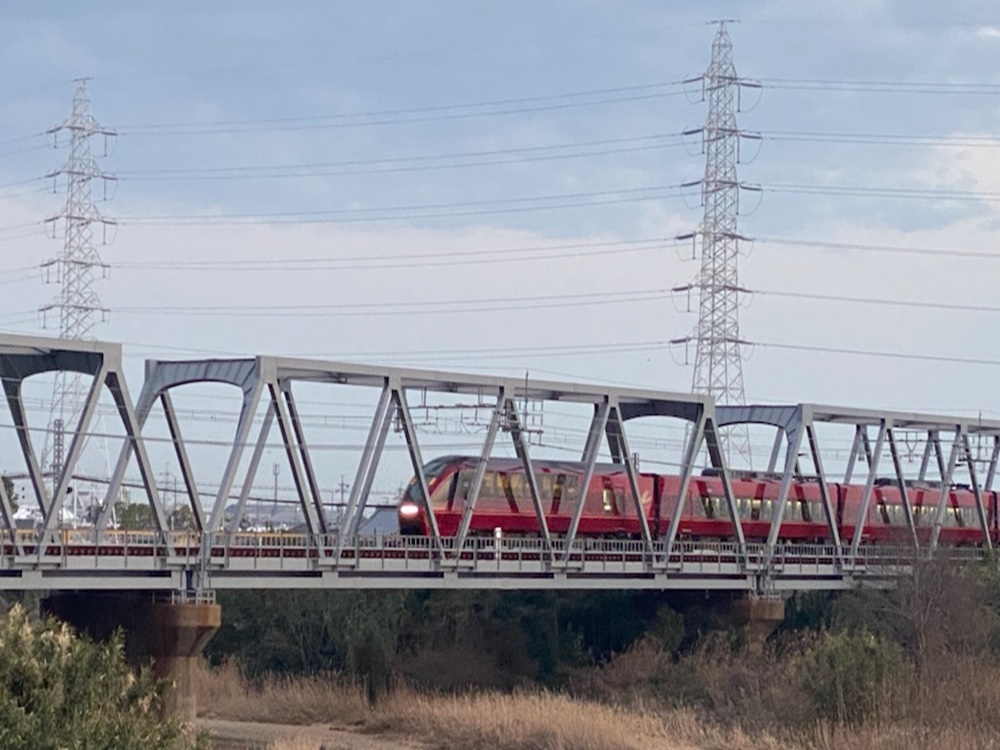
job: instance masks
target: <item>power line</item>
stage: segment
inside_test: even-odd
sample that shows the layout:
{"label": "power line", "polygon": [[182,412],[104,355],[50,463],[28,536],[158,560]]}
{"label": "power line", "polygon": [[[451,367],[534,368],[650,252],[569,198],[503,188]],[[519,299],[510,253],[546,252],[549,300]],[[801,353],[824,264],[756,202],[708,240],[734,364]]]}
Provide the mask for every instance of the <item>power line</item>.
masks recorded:
{"label": "power line", "polygon": [[913,94],[938,95],[980,95],[987,96],[1000,94],[1000,84],[982,82],[914,81],[882,80],[853,80],[790,78],[771,77],[759,79],[768,89],[780,90],[819,91],[834,91],[866,93]]}
{"label": "power line", "polygon": [[985,251],[955,250],[944,248],[924,248],[866,243],[844,242],[838,242],[821,240],[771,237],[758,237],[753,241],[758,243],[800,248],[838,250],[852,252],[856,251],[895,254],[906,254],[955,258],[983,259],[988,260],[1000,260],[1000,253]]}
{"label": "power line", "polygon": [[1000,366],[1000,359],[961,357],[942,355],[932,355],[913,352],[900,352],[880,350],[868,350],[852,348],[770,342],[753,342],[753,345],[765,348],[844,355],[932,362],[986,366]]}
{"label": "power line", "polygon": [[[228,167],[202,167],[123,171],[119,174],[123,179],[140,180],[219,180],[311,178],[321,176],[333,176],[395,173],[480,167],[634,153],[682,146],[681,132],[632,137],[526,147],[359,160]],[[619,148],[607,148],[607,146],[633,144]],[[582,149],[592,149],[597,146],[603,147],[597,150],[578,151]],[[568,153],[545,153],[553,151],[571,151]],[[481,159],[477,161],[455,161],[476,158]],[[441,164],[426,164],[434,161],[446,162]],[[664,141],[675,139],[674,143]]]}
{"label": "power line", "polygon": [[[128,270],[144,270],[200,271],[215,270],[273,273],[330,270],[350,270],[427,267],[533,261],[659,250],[679,244],[676,239],[649,237],[626,240],[539,245],[482,250],[428,253],[348,256],[340,258],[311,256],[276,259],[254,259],[126,262],[112,264],[114,268]],[[837,242],[804,238],[756,237],[752,243],[807,249],[918,255],[934,257],[1000,260],[1000,253],[985,251],[955,250],[944,248],[926,248],[851,242]]]}
{"label": "power line", "polygon": [[217,306],[157,306],[119,307],[118,312],[127,314],[201,316],[251,317],[268,316],[383,316],[425,314],[447,314],[461,312],[515,311],[519,309],[545,309],[655,301],[665,299],[671,292],[666,289],[651,289],[646,290],[523,297],[504,297],[477,299],[419,302],[400,302],[396,301],[372,303],[340,304]]}
{"label": "power line", "polygon": [[970,148],[1000,148],[1000,138],[991,135],[955,134],[884,133],[808,131],[761,131],[762,139],[770,141],[811,142],[841,143],[871,145],[925,146],[929,145]]}
{"label": "power line", "polygon": [[1000,306],[996,306],[956,303],[949,303],[864,297],[854,296],[791,292],[776,290],[748,290],[751,294],[782,298],[835,302],[911,308],[973,312],[1000,313]]}
{"label": "power line", "polygon": [[[375,222],[505,214],[657,201],[681,198],[685,183],[612,190],[442,203],[305,211],[138,215],[122,217],[121,224],[162,226],[167,225],[190,226],[278,224],[327,224]],[[874,198],[930,200],[1000,202],[1000,191],[978,191],[947,189],[818,185],[785,183],[754,185],[763,192]]]}
{"label": "power line", "polygon": [[[501,149],[334,161],[230,166],[124,170],[118,173],[118,178],[139,181],[194,181],[292,179],[371,174],[386,174],[468,168],[635,153],[682,146],[685,133],[678,132],[629,137]],[[967,148],[1000,148],[1000,139],[991,136],[919,134],[840,133],[817,131],[764,131],[758,134],[763,140],[911,146],[936,145]],[[8,185],[26,184],[39,180],[35,178],[15,182]],[[618,145],[622,148],[606,148]]]}
{"label": "power line", "polygon": [[117,263],[112,267],[122,269],[260,271],[270,273],[296,271],[341,270],[451,266],[546,260],[662,250],[669,242],[661,238],[653,237],[625,240],[566,243],[502,248],[487,250],[401,254],[349,256],[338,258],[312,256],[277,259],[254,259],[128,262]]}
{"label": "power line", "polygon": [[306,115],[272,118],[169,123],[123,124],[116,127],[120,133],[128,135],[193,135],[345,128],[364,126],[402,124],[518,114],[639,101],[683,95],[683,81],[667,81],[545,95],[404,108],[321,115]]}
{"label": "power line", "polygon": [[[470,168],[637,153],[683,146],[681,139],[685,134],[679,132],[622,138],[490,150],[379,158],[374,159],[231,166],[125,170],[119,172],[119,179],[138,181],[210,181],[233,180],[300,179],[320,177],[383,174]],[[814,131],[764,131],[758,134],[764,141],[819,142],[871,145],[921,146],[934,145],[961,148],[1000,148],[1000,139],[989,136],[964,136],[904,134],[846,133]],[[14,184],[28,183],[35,180],[24,180]],[[605,148],[621,144],[622,148]]]}
{"label": "power line", "polygon": [[[683,79],[541,95],[415,107],[362,111],[347,113],[203,121],[118,124],[119,133],[135,135],[188,135],[346,127],[419,122],[438,119],[450,119],[502,115],[645,100],[685,94]],[[844,80],[771,77],[760,80],[768,88],[779,90],[810,90],[921,94],[956,94],[995,95],[1000,93],[1000,84],[976,82],[865,80]],[[481,109],[488,111],[457,112]]]}
{"label": "power line", "polygon": [[680,185],[656,185],[645,187],[611,190],[445,203],[291,212],[146,215],[123,217],[119,223],[134,225],[184,225],[203,226],[208,225],[273,224],[346,223],[388,221],[406,219],[472,216],[584,207],[681,198],[680,193],[670,194],[664,191],[679,191]]}
{"label": "power line", "polygon": [[946,200],[1000,202],[1000,191],[984,191],[931,188],[874,187],[864,186],[820,185],[787,183],[776,183],[761,186],[765,192],[790,193],[805,195],[826,195],[860,197],[877,197],[928,200]]}
{"label": "power line", "polygon": [[[368,303],[273,305],[149,306],[120,307],[117,311],[121,314],[199,316],[248,317],[316,316],[325,317],[350,316],[386,316],[488,312],[565,308],[594,305],[621,304],[663,301],[675,291],[670,289],[645,289],[591,293],[435,301],[392,301]],[[746,288],[743,294],[802,300],[966,312],[1000,313],[1000,306],[898,299]]]}

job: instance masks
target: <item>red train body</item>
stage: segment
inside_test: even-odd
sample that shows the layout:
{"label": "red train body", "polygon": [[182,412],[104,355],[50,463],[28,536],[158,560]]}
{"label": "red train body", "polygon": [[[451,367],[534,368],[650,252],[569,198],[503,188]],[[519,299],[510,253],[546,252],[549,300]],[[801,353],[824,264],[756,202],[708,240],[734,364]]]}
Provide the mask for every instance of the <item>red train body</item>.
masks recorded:
{"label": "red train body", "polygon": [[[551,533],[566,533],[582,497],[583,505],[577,537],[638,538],[642,532],[624,466],[598,463],[586,491],[581,491],[583,468],[578,462],[534,461],[538,492]],[[680,477],[642,472],[637,475],[641,506],[654,538],[665,534],[673,515],[679,511],[678,539],[725,540],[732,538],[732,527],[720,477],[692,476],[683,502],[679,502]],[[540,529],[522,463],[514,458],[489,460],[469,528],[469,535],[493,535],[498,528],[505,535],[531,535]],[[431,461],[424,467],[432,510],[442,536],[456,535],[469,495],[478,457],[444,456]],[[792,482],[778,536],[787,542],[824,543],[831,539],[818,481]],[[767,539],[780,489],[780,480],[734,475],[732,486],[745,537],[752,542]],[[896,483],[880,480],[874,488],[862,537],[864,542],[908,543],[909,537],[902,500]],[[958,486],[951,488],[939,538],[940,544],[973,545],[984,542],[973,491]],[[829,483],[828,490],[842,541],[852,539],[859,521],[864,490],[863,486]],[[918,537],[923,543],[929,539],[941,491],[940,486],[911,484],[907,489]],[[429,530],[414,478],[397,508],[402,535],[427,535]],[[982,493],[992,541],[997,541],[997,491]]]}

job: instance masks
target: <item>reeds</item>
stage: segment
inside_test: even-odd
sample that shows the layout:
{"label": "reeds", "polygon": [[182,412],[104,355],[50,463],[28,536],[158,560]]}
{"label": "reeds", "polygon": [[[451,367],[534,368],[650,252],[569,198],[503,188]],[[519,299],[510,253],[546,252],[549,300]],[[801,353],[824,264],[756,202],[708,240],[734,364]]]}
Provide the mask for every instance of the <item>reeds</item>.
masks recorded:
{"label": "reeds", "polygon": [[[504,692],[480,691],[449,695],[400,686],[374,706],[369,706],[362,686],[334,678],[273,678],[247,682],[233,665],[201,672],[199,703],[202,715],[233,720],[326,726],[386,738],[386,748],[403,743],[446,750],[670,750],[931,750],[1000,750],[1000,666],[956,656],[927,667],[918,679],[886,696],[894,704],[867,723],[852,725],[822,721],[811,715],[794,685],[795,658],[706,654],[694,655],[676,664],[640,647],[573,683],[573,695],[539,690]],[[321,746],[313,739],[287,739],[273,745],[276,750],[292,750]]]}

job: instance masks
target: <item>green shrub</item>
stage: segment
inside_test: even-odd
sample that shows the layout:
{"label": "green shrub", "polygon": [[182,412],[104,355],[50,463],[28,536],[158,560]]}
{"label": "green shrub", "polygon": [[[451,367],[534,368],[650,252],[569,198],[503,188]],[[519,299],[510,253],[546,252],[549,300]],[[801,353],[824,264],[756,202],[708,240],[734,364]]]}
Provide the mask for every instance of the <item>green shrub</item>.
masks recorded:
{"label": "green shrub", "polygon": [[129,748],[169,750],[191,746],[176,722],[160,720],[158,712],[161,688],[146,671],[136,676],[125,663],[122,639],[116,636],[107,644],[98,644],[76,636],[68,626],[53,620],[31,623],[20,605],[15,605],[0,623],[0,746],[6,750],[54,750],[64,748],[112,749]]}
{"label": "green shrub", "polygon": [[836,721],[857,725],[869,719],[890,719],[905,707],[905,700],[899,700],[908,693],[908,680],[912,674],[912,669],[899,645],[893,642],[879,639],[868,633],[824,633],[800,664],[803,691],[810,697],[817,716]]}

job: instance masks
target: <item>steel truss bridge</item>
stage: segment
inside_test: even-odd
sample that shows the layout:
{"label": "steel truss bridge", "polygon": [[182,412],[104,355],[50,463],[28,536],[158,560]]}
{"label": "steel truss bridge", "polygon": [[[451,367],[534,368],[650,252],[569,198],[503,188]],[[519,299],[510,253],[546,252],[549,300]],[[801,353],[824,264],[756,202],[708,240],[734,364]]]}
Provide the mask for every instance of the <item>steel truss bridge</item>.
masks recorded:
{"label": "steel truss bridge", "polygon": [[[707,396],[559,382],[533,381],[277,357],[146,362],[145,380],[134,404],[126,385],[120,344],[0,335],[0,377],[33,495],[43,519],[36,529],[18,530],[7,489],[0,482],[0,589],[209,591],[226,588],[577,588],[716,589],[771,595],[790,590],[850,588],[859,585],[885,586],[932,554],[970,563],[992,555],[986,494],[991,491],[1000,454],[1000,422],[810,405],[719,407]],[[581,404],[592,416],[580,454],[586,488],[603,447],[627,472],[630,502],[641,520],[641,540],[591,540],[577,535],[583,503],[578,503],[566,535],[550,532],[533,468],[527,428],[516,404],[524,400]],[[626,435],[626,424],[649,416],[680,420],[687,428],[679,468],[683,498],[702,453],[721,479],[732,528],[732,542],[690,542],[678,538],[680,513],[671,518],[665,535],[655,538],[641,509],[637,475]],[[413,416],[413,400],[431,393],[489,402],[489,417],[464,516],[454,537],[441,537],[429,509],[425,462]],[[297,382],[366,389],[378,395],[342,522],[337,529],[327,517],[293,389]],[[920,479],[940,481],[940,500],[931,515],[931,533],[921,538],[906,492],[902,492],[907,535],[899,546],[864,544],[863,522],[850,539],[841,539],[827,482],[851,482],[856,472],[865,479],[861,518],[867,518],[883,455],[888,447],[894,483],[905,489],[898,432],[922,435]],[[222,383],[243,393],[235,435],[214,501],[204,505],[171,395],[175,388],[197,383]],[[26,378],[60,370],[94,377],[60,471],[51,491],[31,441],[22,392]],[[764,425],[777,431],[767,472],[782,481],[767,540],[747,541],[720,441],[720,428],[738,424]],[[401,432],[432,533],[426,538],[358,534],[391,426]],[[63,529],[58,521],[102,392],[110,393],[125,434],[99,517],[93,528]],[[493,448],[508,439],[522,464],[540,532],[536,538],[470,536],[470,522]],[[244,532],[238,528],[272,429],[277,426],[306,525],[304,532]],[[156,403],[161,404],[196,530],[172,532],[142,434]],[[780,524],[793,480],[817,479],[832,543],[828,546],[780,544]],[[939,533],[947,511],[948,490],[958,467],[967,471],[985,544],[974,548],[938,547]],[[136,463],[155,527],[145,532],[109,528],[110,513],[132,459]],[[817,424],[852,426],[854,437],[844,477],[826,474]],[[988,466],[980,483],[972,446],[990,445]]]}

